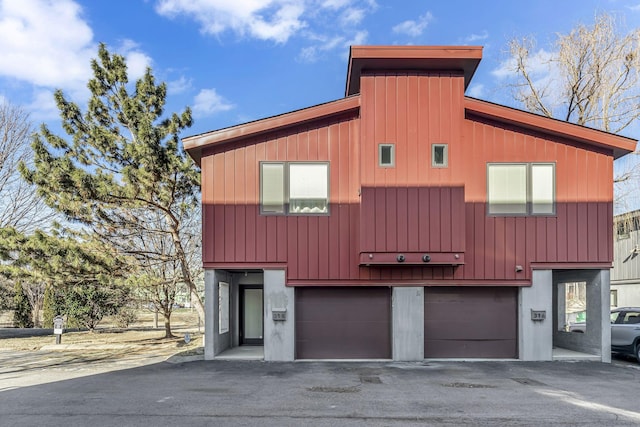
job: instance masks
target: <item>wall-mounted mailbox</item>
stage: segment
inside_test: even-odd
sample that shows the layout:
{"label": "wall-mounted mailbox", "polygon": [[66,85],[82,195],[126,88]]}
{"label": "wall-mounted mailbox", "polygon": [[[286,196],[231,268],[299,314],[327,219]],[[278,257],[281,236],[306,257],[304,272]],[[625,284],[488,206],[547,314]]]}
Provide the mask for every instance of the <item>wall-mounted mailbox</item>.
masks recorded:
{"label": "wall-mounted mailbox", "polygon": [[287,318],[287,313],[286,309],[272,309],[272,319],[275,321],[285,321]]}
{"label": "wall-mounted mailbox", "polygon": [[531,319],[534,321],[542,321],[546,319],[546,311],[544,310],[533,310],[532,308],[531,313]]}

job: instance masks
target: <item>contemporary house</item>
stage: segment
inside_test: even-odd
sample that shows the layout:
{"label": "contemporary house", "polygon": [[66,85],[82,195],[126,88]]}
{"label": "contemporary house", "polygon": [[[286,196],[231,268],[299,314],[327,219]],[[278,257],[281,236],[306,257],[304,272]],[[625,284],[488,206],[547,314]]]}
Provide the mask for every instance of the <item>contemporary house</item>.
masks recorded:
{"label": "contemporary house", "polygon": [[[206,307],[205,358],[209,360],[231,348],[246,345],[263,345],[264,360],[331,359],[517,358],[525,360],[553,360],[556,347],[585,353],[597,360],[610,361],[609,293],[613,248],[613,160],[633,150],[637,141],[464,96],[482,56],[482,47],[382,46],[353,46],[349,54],[345,98],[269,118],[185,138],[184,147],[202,168],[203,250]],[[568,333],[565,323],[570,289],[576,283],[585,283],[588,315],[585,334]]]}
{"label": "contemporary house", "polygon": [[615,234],[614,249],[614,267],[611,274],[611,307],[640,307],[640,209],[630,212],[614,216],[614,230]]}

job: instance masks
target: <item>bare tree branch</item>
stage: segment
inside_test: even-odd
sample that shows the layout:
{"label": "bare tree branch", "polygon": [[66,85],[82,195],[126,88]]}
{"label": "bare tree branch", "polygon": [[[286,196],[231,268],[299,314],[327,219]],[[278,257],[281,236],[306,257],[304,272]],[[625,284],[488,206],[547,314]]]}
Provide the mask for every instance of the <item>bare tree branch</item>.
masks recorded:
{"label": "bare tree branch", "polygon": [[34,187],[26,183],[19,174],[18,165],[22,162],[29,163],[30,150],[29,141],[32,129],[28,114],[23,110],[4,101],[0,106],[0,227],[13,227],[22,231],[31,231],[38,227],[44,228],[53,217],[53,213],[41,200],[37,195]]}
{"label": "bare tree branch", "polygon": [[[508,43],[509,63],[514,74],[509,86],[513,89],[513,97],[528,111],[617,134],[629,129],[640,117],[640,28],[624,33],[620,30],[622,23],[613,16],[605,13],[596,16],[592,26],[579,24],[567,34],[556,34],[555,51],[550,53],[546,63],[541,64],[542,50],[536,51],[536,45],[532,38],[513,39]],[[637,183],[640,178],[640,162],[636,161],[636,165],[615,176],[616,190],[616,203],[620,205],[620,197],[627,194],[628,188],[622,193],[619,184],[633,180]],[[547,66],[541,73],[541,65]],[[538,63],[531,60],[534,56]]]}

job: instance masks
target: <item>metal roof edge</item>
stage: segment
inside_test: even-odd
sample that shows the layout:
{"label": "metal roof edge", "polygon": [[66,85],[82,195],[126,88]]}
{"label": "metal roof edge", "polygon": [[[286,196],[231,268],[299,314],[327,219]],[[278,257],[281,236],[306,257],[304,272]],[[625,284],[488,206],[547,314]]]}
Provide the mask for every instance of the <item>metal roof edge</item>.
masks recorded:
{"label": "metal roof edge", "polygon": [[536,130],[549,134],[574,140],[598,147],[611,149],[613,157],[617,159],[624,155],[635,151],[637,142],[635,139],[580,125],[544,116],[491,102],[465,96],[464,101],[465,111],[469,111],[479,116],[490,118],[497,121],[516,125],[527,129]]}
{"label": "metal roof edge", "polygon": [[310,122],[360,108],[360,99],[359,95],[356,95],[277,115],[200,134],[182,138],[184,148],[199,166],[202,148],[250,137],[277,130]]}

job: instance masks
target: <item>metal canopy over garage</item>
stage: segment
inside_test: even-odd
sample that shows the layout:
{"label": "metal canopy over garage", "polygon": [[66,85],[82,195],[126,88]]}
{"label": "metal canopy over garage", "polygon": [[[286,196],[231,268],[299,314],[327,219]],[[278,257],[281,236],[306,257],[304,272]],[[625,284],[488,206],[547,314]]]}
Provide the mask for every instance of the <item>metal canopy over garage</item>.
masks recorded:
{"label": "metal canopy over garage", "polygon": [[425,341],[424,348],[425,358],[447,357],[452,358],[517,358],[517,294],[518,289],[514,287],[490,287],[478,288],[425,287],[424,333]]}
{"label": "metal canopy over garage", "polygon": [[353,287],[337,288],[326,288],[310,287],[296,289],[296,358],[301,359],[330,358],[328,359],[391,358],[391,290],[387,287],[373,287],[357,288]]}

